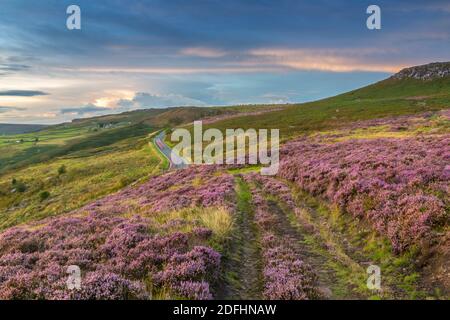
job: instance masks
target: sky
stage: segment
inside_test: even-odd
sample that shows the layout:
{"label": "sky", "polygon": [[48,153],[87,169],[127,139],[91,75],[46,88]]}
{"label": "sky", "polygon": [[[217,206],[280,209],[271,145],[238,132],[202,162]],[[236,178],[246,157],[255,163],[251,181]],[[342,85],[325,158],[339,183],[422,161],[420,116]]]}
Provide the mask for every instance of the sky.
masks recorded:
{"label": "sky", "polygon": [[[102,1],[82,0],[0,0],[0,123],[35,123],[52,124],[79,118],[146,108],[159,108],[177,106],[215,106],[245,104],[289,103],[311,101],[345,92],[383,79],[405,67],[439,61],[450,61],[450,0],[390,0],[383,1],[345,0],[220,0],[106,0]],[[368,30],[366,8],[373,3],[381,7],[381,30]],[[73,3],[81,8],[81,30],[68,30],[66,8]]]}

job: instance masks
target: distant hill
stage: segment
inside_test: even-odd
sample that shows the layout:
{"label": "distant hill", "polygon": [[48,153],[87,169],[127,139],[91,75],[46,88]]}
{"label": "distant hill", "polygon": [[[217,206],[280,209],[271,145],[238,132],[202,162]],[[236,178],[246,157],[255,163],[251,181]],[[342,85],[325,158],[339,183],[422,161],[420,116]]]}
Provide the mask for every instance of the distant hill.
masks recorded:
{"label": "distant hill", "polygon": [[[97,126],[131,126],[140,124],[155,128],[174,127],[189,123],[195,120],[205,118],[215,118],[220,119],[206,126],[222,129],[231,128],[277,128],[281,130],[282,139],[286,140],[291,137],[318,130],[327,130],[355,121],[441,110],[450,107],[450,62],[440,62],[407,68],[384,80],[343,94],[313,102],[283,105],[263,105],[220,107],[179,107],[163,109],[146,109],[76,120],[58,126],[77,128]],[[255,111],[263,108],[267,111],[259,114]]]}
{"label": "distant hill", "polygon": [[40,131],[32,134],[24,134],[14,139],[0,135],[0,161],[0,173],[53,159],[62,156],[69,157],[75,154],[89,155],[107,150],[116,144],[126,141],[139,141],[146,138],[151,133],[161,129],[174,127],[190,123],[195,120],[207,117],[214,117],[248,111],[260,107],[251,106],[231,107],[226,108],[218,107],[182,107],[163,109],[148,109],[125,112],[120,114],[106,115],[83,119],[77,119],[70,122],[44,127],[38,126],[34,128]]}
{"label": "distant hill", "polygon": [[44,125],[24,124],[1,124],[0,122],[0,135],[20,134],[33,132],[41,130],[46,127],[48,126]]}
{"label": "distant hill", "polygon": [[227,120],[216,122],[210,125],[221,129],[230,128],[277,128],[281,130],[281,139],[286,140],[292,137],[319,130],[330,130],[354,121],[404,115],[445,109],[450,108],[450,62],[434,63],[405,69],[387,79],[371,85],[332,97],[312,102],[285,106],[280,110],[257,115],[237,117]]}
{"label": "distant hill", "polygon": [[[219,107],[200,107],[188,106],[182,107],[160,108],[156,109],[152,108],[125,112],[118,114],[105,115],[81,119],[75,119],[70,123],[62,125],[76,127],[89,125],[124,124],[130,124],[143,123],[155,127],[172,127],[189,123],[195,120],[225,115],[236,114],[243,112],[249,112],[261,109],[262,106],[253,105],[255,106],[245,105],[247,106]],[[263,106],[267,108],[272,106]]]}

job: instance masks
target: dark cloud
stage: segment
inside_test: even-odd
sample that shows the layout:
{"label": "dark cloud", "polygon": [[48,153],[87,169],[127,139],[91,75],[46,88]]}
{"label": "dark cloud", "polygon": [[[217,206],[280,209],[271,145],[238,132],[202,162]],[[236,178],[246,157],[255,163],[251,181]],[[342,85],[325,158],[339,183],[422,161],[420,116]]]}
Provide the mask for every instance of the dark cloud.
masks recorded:
{"label": "dark cloud", "polygon": [[[338,0],[321,0],[313,1],[299,0],[245,1],[239,0],[217,1],[202,1],[196,4],[189,3],[184,0],[122,1],[102,1],[77,0],[82,12],[82,30],[70,33],[65,27],[65,8],[72,2],[55,0],[43,1],[33,5],[33,10],[28,10],[29,3],[23,0],[5,2],[0,13],[0,27],[5,24],[11,32],[4,45],[16,54],[66,59],[73,65],[89,62],[101,65],[147,65],[150,55],[155,65],[177,65],[169,61],[174,53],[193,47],[206,47],[227,52],[236,52],[235,58],[249,50],[264,47],[313,48],[349,48],[372,47],[394,49],[399,52],[398,56],[391,54],[388,60],[409,58],[422,61],[433,53],[443,59],[450,46],[432,38],[447,31],[449,18],[448,0],[411,1],[401,0],[397,1],[379,0],[377,4],[381,6],[383,18],[383,30],[376,33],[368,31],[365,24],[367,3],[358,1]],[[423,33],[426,38],[413,42],[403,39],[408,33]],[[199,62],[203,65],[206,59],[197,60],[193,57],[185,60],[186,64]],[[217,57],[218,62],[228,60],[229,56]],[[122,58],[127,55],[132,58],[124,62]],[[383,55],[377,61],[387,61]]]}
{"label": "dark cloud", "polygon": [[14,72],[25,71],[31,68],[30,66],[22,64],[0,64],[0,71],[3,72]]}
{"label": "dark cloud", "polygon": [[24,110],[23,108],[15,107],[4,106],[0,106],[0,113],[4,113],[6,112],[13,111]]}
{"label": "dark cloud", "polygon": [[72,113],[76,113],[77,115],[81,115],[89,113],[97,113],[102,112],[107,113],[111,112],[111,109],[106,108],[102,107],[99,107],[93,104],[87,104],[87,105],[79,107],[73,107],[60,109],[62,114]]}
{"label": "dark cloud", "polygon": [[50,94],[42,91],[32,90],[7,90],[5,91],[0,91],[0,96],[13,96],[24,97],[28,97],[41,96],[48,95]]}

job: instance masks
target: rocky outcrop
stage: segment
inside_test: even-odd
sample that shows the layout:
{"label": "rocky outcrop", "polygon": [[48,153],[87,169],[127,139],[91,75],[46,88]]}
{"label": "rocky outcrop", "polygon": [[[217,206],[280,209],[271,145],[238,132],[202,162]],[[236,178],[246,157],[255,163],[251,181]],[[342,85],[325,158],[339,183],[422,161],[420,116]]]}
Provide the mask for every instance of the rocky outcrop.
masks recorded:
{"label": "rocky outcrop", "polygon": [[450,62],[438,62],[436,63],[432,63],[424,65],[406,68],[392,76],[393,79],[401,80],[406,79],[414,79],[426,81],[446,77],[450,77]]}

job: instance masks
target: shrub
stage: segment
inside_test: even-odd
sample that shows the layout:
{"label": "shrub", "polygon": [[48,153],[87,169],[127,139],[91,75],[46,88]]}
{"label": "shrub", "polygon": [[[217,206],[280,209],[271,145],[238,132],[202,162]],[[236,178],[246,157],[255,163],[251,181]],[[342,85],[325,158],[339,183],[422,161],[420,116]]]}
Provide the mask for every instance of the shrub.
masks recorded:
{"label": "shrub", "polygon": [[[136,217],[130,219],[104,214],[91,214],[86,216],[76,217],[58,217],[51,220],[45,226],[31,230],[22,227],[12,228],[0,234],[0,299],[146,299],[151,295],[146,289],[147,280],[151,277],[156,289],[169,288],[175,293],[183,298],[202,299],[210,299],[209,280],[214,279],[220,264],[220,255],[210,247],[198,246],[191,248],[190,244],[193,234],[177,232],[165,235],[153,234],[149,233],[152,222],[147,219]],[[69,291],[66,285],[68,265],[78,265],[82,272],[82,288],[78,291]]]}
{"label": "shrub", "polygon": [[[0,299],[147,299],[152,292],[146,292],[151,281],[151,291],[168,290],[171,296],[193,299],[211,299],[210,282],[216,280],[221,261],[221,255],[209,245],[210,237],[225,234],[230,227],[231,217],[227,211],[233,207],[234,191],[233,176],[223,171],[218,173],[216,166],[194,166],[189,168],[154,177],[133,188],[129,187],[91,203],[75,211],[72,215],[49,218],[43,225],[36,228],[15,227],[0,233]],[[67,270],[68,265],[78,265],[82,272],[82,289],[77,292],[66,290]],[[189,210],[195,213],[190,215],[194,228],[172,228],[183,217],[175,214],[176,209],[189,215]],[[137,213],[154,218],[163,216],[163,212],[167,212],[164,229],[151,218],[122,216],[123,213]],[[194,178],[200,178],[203,184],[194,187],[193,182]],[[45,189],[35,189],[42,193]],[[54,174],[52,179],[59,180]]]}
{"label": "shrub", "polygon": [[66,167],[65,165],[61,165],[58,169],[58,174],[61,175],[66,173],[67,172]]}
{"label": "shrub", "polygon": [[17,191],[22,193],[26,191],[27,187],[23,182],[22,182],[17,181],[15,184],[15,188]]}
{"label": "shrub", "polygon": [[134,181],[133,180],[132,178],[125,177],[121,177],[119,183],[119,188],[120,186],[122,188],[127,186]]}
{"label": "shrub", "polygon": [[397,139],[352,140],[330,144],[312,139],[299,139],[288,143],[282,148],[279,175],[312,194],[329,200],[354,216],[365,218],[379,233],[387,236],[396,252],[400,252],[424,240],[432,240],[432,229],[441,225],[445,219],[445,203],[448,198],[448,181],[450,174],[448,146],[450,142],[448,135],[440,137],[420,137]]}
{"label": "shrub", "polygon": [[[230,209],[235,205],[232,201],[234,196],[234,191],[233,176],[225,173],[217,175],[217,167],[213,166],[193,166],[184,170],[180,170],[151,178],[146,182],[134,188],[126,188],[121,191],[91,203],[81,209],[81,211],[88,212],[120,213],[138,210],[143,213],[159,212],[177,210],[193,207],[222,207],[226,209]],[[193,187],[193,179],[200,178],[203,182],[201,186]],[[136,203],[130,202],[130,199],[137,199]]]}
{"label": "shrub", "polygon": [[47,191],[41,191],[39,195],[40,201],[43,201],[49,198],[50,197],[50,193]]}

